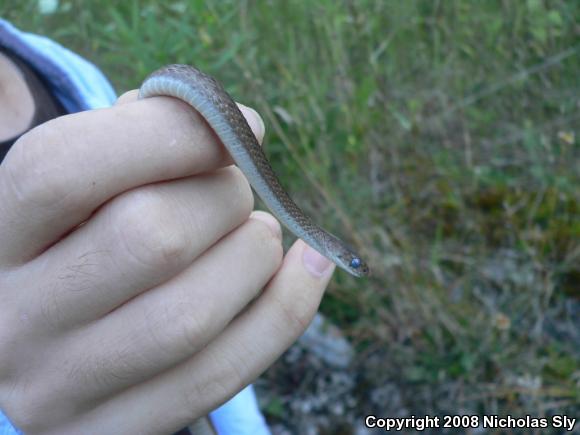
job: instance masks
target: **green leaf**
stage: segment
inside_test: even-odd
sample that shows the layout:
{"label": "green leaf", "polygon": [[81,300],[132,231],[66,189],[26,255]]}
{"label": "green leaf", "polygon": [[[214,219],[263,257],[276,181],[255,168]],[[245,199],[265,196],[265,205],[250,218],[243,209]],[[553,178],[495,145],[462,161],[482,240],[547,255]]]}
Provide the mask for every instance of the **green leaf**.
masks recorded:
{"label": "green leaf", "polygon": [[563,23],[563,21],[562,17],[558,11],[556,10],[550,10],[547,15],[547,19],[549,23],[556,27],[561,27]]}

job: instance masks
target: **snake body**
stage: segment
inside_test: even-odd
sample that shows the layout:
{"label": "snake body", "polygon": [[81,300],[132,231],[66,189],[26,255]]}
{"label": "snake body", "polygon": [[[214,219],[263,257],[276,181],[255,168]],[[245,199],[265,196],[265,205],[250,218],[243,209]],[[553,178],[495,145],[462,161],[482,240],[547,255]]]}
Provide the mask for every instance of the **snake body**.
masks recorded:
{"label": "snake body", "polygon": [[366,276],[370,270],[361,257],[337,237],[329,233],[314,223],[295,203],[282,186],[261,147],[237,105],[217,80],[193,67],[186,65],[168,65],[152,73],[142,84],[139,91],[139,98],[158,96],[169,96],[177,98],[188,104],[200,113],[215,132],[253,188],[273,214],[294,234],[340,267],[355,276]]}

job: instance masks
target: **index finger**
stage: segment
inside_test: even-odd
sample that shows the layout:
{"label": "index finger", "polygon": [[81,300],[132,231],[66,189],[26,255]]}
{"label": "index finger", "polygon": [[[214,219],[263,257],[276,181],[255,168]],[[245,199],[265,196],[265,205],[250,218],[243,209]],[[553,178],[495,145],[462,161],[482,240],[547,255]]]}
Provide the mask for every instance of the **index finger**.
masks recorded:
{"label": "index finger", "polygon": [[[156,97],[117,105],[110,108],[95,110],[64,116],[40,125],[23,136],[16,142],[0,166],[0,226],[10,230],[0,232],[0,264],[15,265],[29,260],[69,231],[89,218],[92,213],[107,200],[122,192],[142,185],[206,172],[231,163],[229,155],[217,137],[201,116],[186,104],[170,97]],[[260,122],[250,119],[249,123],[257,137],[261,140]],[[244,116],[251,118],[255,112],[243,109]]]}

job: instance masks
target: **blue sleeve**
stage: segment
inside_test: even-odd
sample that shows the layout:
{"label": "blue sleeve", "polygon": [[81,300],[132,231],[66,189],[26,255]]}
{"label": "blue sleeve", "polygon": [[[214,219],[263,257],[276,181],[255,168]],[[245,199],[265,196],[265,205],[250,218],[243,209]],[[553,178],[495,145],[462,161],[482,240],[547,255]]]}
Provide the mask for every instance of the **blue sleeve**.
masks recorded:
{"label": "blue sleeve", "polygon": [[[52,93],[69,113],[98,108],[109,107],[116,99],[115,91],[107,79],[97,67],[85,59],[46,37],[21,31],[8,22],[0,18],[0,46],[11,51],[31,65],[45,80],[50,87]],[[249,386],[209,415],[219,435],[233,434],[240,435],[266,435],[270,433],[257,404],[253,388]],[[0,435],[13,435],[21,433],[12,426],[4,414],[0,410]]]}
{"label": "blue sleeve", "polygon": [[230,400],[210,414],[210,417],[213,425],[219,435],[235,434],[238,435],[269,435],[270,431],[259,409],[254,390],[252,385],[249,385]]}
{"label": "blue sleeve", "polygon": [[110,106],[116,100],[116,95],[110,83],[96,66],[55,42],[45,37],[20,31],[8,22],[0,18],[0,46],[9,50],[24,60],[45,79],[52,93],[69,113]]}
{"label": "blue sleeve", "polygon": [[16,429],[10,422],[7,417],[3,414],[1,410],[0,411],[0,435],[20,435],[23,433],[22,432]]}

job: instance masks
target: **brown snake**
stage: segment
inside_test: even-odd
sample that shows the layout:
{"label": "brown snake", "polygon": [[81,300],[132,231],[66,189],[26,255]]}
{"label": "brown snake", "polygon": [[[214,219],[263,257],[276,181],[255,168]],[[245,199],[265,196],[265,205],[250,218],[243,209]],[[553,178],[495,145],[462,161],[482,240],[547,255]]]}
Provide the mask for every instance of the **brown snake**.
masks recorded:
{"label": "brown snake", "polygon": [[315,224],[294,202],[283,188],[246,120],[236,104],[218,81],[193,67],[185,65],[168,65],[152,73],[140,87],[139,98],[158,96],[169,96],[177,98],[188,104],[200,113],[215,132],[229,152],[254,189],[270,210],[290,231],[337,265],[351,274],[358,277],[368,275],[369,268],[359,255],[338,238]]}

